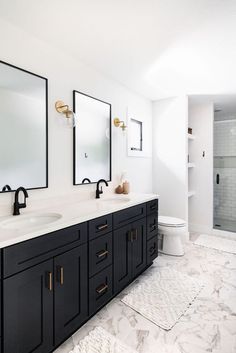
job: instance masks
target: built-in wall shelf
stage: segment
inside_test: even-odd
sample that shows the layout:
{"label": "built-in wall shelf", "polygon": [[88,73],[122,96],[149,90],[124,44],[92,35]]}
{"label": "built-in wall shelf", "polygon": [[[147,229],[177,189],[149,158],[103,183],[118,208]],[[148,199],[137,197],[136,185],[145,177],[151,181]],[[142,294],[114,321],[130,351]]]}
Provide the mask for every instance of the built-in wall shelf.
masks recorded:
{"label": "built-in wall shelf", "polygon": [[194,168],[195,166],[195,164],[193,163],[188,163],[188,168]]}
{"label": "built-in wall shelf", "polygon": [[195,135],[189,134],[188,135],[188,139],[190,140],[194,140],[195,139]]}
{"label": "built-in wall shelf", "polygon": [[188,194],[188,198],[189,198],[195,195],[195,191],[189,191]]}

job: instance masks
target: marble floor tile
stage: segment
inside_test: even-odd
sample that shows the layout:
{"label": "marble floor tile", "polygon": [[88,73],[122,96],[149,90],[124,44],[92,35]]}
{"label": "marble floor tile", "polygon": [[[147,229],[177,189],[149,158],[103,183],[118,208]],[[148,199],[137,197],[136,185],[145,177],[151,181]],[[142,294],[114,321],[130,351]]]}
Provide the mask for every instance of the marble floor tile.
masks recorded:
{"label": "marble floor tile", "polygon": [[[216,250],[202,247],[195,245],[190,241],[186,247],[186,254],[182,257],[176,257],[160,255],[149,271],[157,270],[161,267],[168,267],[189,275],[202,281],[205,285],[200,294],[185,314],[170,331],[165,331],[143,317],[124,304],[120,300],[129,289],[127,288],[114,299],[60,347],[54,353],[67,353],[91,330],[97,326],[101,326],[115,336],[128,345],[135,349],[140,353],[202,353],[206,352],[219,353],[236,353],[236,255],[230,254]],[[148,273],[145,273],[137,280],[141,281]],[[196,234],[193,239],[196,240]]]}

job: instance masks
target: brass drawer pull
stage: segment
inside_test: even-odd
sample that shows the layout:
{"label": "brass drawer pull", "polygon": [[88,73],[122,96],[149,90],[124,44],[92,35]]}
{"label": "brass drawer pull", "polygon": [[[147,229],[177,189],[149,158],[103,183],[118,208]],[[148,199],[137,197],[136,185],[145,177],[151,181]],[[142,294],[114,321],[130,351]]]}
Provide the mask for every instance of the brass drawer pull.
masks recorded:
{"label": "brass drawer pull", "polygon": [[99,294],[103,293],[107,288],[108,290],[108,285],[106,284],[102,284],[101,286],[96,289],[96,292]]}
{"label": "brass drawer pull", "polygon": [[99,230],[103,230],[107,228],[108,228],[108,224],[105,224],[97,226],[98,231]]}
{"label": "brass drawer pull", "polygon": [[153,220],[155,221],[151,224],[149,224],[150,228],[152,228],[156,226],[156,220]]}
{"label": "brass drawer pull", "polygon": [[102,250],[101,252],[97,253],[97,257],[100,258],[106,256],[104,255],[108,255],[109,252],[107,251],[109,250]]}
{"label": "brass drawer pull", "polygon": [[155,254],[156,252],[156,244],[155,244],[151,247],[150,247],[149,251],[151,254]]}
{"label": "brass drawer pull", "polygon": [[62,266],[58,266],[58,270],[57,271],[58,275],[57,279],[60,284],[63,285],[64,283],[64,268]]}
{"label": "brass drawer pull", "polygon": [[152,225],[150,225],[150,230],[151,232],[156,230],[156,225],[154,224]]}
{"label": "brass drawer pull", "polygon": [[49,291],[52,291],[53,287],[53,283],[52,280],[53,280],[52,276],[52,272],[47,272],[48,280],[48,287]]}

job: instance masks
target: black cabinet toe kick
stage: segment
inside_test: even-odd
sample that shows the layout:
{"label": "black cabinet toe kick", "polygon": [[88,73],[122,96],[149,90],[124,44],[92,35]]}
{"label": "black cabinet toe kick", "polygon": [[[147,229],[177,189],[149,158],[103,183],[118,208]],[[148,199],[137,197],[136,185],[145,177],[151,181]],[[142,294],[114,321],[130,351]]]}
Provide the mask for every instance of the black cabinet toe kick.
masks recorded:
{"label": "black cabinet toe kick", "polygon": [[0,353],[51,353],[67,339],[104,306],[150,266],[158,255],[158,199],[132,207],[73,226],[14,245],[1,249],[1,277],[0,326],[1,338]]}

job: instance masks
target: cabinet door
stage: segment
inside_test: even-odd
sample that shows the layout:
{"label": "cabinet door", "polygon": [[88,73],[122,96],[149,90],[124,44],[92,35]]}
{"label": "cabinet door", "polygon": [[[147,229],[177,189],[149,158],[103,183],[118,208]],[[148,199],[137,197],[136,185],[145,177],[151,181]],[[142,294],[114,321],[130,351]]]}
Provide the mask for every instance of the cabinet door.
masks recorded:
{"label": "cabinet door", "polygon": [[87,317],[88,315],[88,282],[87,248],[87,243],[54,258],[55,294],[55,344],[57,345],[78,328]]}
{"label": "cabinet door", "polygon": [[24,271],[3,281],[4,311],[4,353],[43,353],[51,351],[53,347],[53,261],[49,260]]}
{"label": "cabinet door", "polygon": [[146,243],[147,239],[146,228],[146,218],[140,220],[133,223],[132,226],[132,272],[133,278],[137,276],[139,274],[145,269],[146,265]]}
{"label": "cabinet door", "polygon": [[117,293],[127,285],[130,281],[132,277],[132,255],[131,232],[131,228],[129,224],[117,230],[115,230],[113,236],[114,236],[113,240],[114,252],[113,251],[114,257],[114,292]]}

